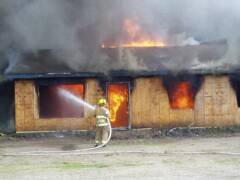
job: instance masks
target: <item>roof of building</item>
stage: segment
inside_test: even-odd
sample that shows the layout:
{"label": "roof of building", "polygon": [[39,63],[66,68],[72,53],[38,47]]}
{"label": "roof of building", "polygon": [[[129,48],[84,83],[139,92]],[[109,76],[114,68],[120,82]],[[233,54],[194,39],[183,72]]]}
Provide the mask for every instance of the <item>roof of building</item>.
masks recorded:
{"label": "roof of building", "polygon": [[[80,65],[80,69],[73,69],[64,61],[59,61],[56,56],[53,55],[52,50],[22,51],[16,56],[20,56],[15,61],[10,63],[5,71],[5,75],[7,79],[28,79],[62,77],[87,77],[110,76],[115,77],[120,76],[124,77],[151,76],[155,76],[173,74],[222,74],[239,73],[239,67],[235,65],[232,65],[225,60],[227,58],[228,50],[228,43],[224,40],[207,43],[203,43],[199,45],[156,48],[106,48],[101,50],[106,60],[102,66],[109,66],[110,68],[105,68],[93,69],[92,66],[87,66],[86,64]],[[125,64],[120,67],[118,63]]]}

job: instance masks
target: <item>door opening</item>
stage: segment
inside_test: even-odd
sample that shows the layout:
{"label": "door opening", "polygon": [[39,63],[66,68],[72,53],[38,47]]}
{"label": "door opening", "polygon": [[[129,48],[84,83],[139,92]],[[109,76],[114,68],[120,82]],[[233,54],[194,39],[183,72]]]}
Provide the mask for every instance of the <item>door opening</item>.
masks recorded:
{"label": "door opening", "polygon": [[109,106],[111,118],[111,123],[113,128],[128,128],[129,126],[129,84],[127,83],[109,83],[108,86],[107,90]]}

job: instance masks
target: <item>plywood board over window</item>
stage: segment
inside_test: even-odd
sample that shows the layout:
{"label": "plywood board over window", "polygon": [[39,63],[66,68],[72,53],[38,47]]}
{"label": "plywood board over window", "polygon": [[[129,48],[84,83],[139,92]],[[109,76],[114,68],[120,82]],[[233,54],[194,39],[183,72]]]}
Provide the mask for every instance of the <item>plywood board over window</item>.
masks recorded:
{"label": "plywood board over window", "polygon": [[238,118],[237,111],[237,107],[236,94],[232,87],[228,76],[212,76],[208,75],[210,76],[205,76],[201,89],[196,97],[195,114],[195,122],[194,126],[215,127],[227,126],[236,124],[240,124],[236,120],[237,116]]}
{"label": "plywood board over window", "polygon": [[132,127],[135,128],[153,128],[168,127],[170,122],[169,121],[169,101],[166,89],[164,88],[162,79],[157,77],[153,77],[155,78],[139,78],[135,79],[134,84],[133,91],[131,95],[131,117]]}

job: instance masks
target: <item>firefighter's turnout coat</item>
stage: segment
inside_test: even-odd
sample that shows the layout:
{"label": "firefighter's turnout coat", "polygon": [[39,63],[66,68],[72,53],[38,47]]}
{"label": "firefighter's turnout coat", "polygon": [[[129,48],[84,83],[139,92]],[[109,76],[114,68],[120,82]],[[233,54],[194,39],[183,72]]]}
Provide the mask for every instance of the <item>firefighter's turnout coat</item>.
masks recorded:
{"label": "firefighter's turnout coat", "polygon": [[99,105],[96,109],[96,134],[95,141],[96,145],[103,144],[107,142],[108,136],[108,121],[110,117],[110,113],[108,109],[104,107],[99,107]]}
{"label": "firefighter's turnout coat", "polygon": [[108,126],[108,124],[109,114],[110,114],[108,109],[104,107],[97,107],[96,110],[96,125],[97,127]]}

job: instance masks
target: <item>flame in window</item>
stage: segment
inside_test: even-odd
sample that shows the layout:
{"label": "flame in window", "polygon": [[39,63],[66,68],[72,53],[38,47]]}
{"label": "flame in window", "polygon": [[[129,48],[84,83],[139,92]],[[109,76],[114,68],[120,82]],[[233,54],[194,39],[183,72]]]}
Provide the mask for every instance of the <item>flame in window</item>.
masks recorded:
{"label": "flame in window", "polygon": [[185,81],[183,82],[179,82],[175,84],[171,87],[170,94],[170,104],[172,109],[192,109],[194,106],[194,96],[192,86],[193,85],[189,82]]}

